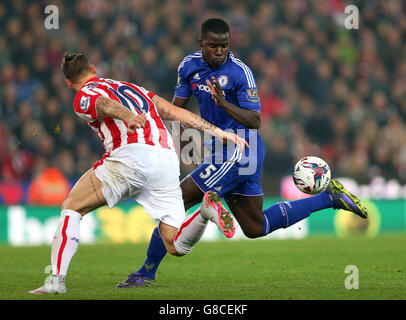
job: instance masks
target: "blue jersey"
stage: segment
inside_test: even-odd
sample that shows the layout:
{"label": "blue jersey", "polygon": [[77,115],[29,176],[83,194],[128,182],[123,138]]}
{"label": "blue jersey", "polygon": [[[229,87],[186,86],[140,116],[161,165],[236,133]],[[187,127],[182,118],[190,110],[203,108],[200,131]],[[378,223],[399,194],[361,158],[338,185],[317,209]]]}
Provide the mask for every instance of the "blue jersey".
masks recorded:
{"label": "blue jersey", "polygon": [[[221,107],[217,106],[212,97],[210,89],[206,83],[207,78],[212,82],[211,76],[215,78],[222,88],[227,101],[241,108],[253,110],[259,113],[261,109],[260,100],[258,94],[255,80],[249,67],[229,52],[225,61],[219,68],[212,68],[203,60],[201,50],[184,58],[178,68],[178,78],[174,96],[187,99],[193,94],[197,99],[201,117],[216,126],[224,130],[232,130],[240,136],[244,136],[250,145],[250,147],[255,143],[255,148],[246,148],[245,154],[239,156],[237,151],[228,149],[224,146],[221,152],[222,161],[237,161],[248,167],[255,161],[255,170],[250,173],[256,176],[255,180],[259,180],[263,162],[264,152],[263,144],[257,130],[250,130],[235,120],[224,111]],[[196,181],[208,177],[210,183],[207,183],[210,189],[215,186],[217,182],[224,184],[224,179],[228,176],[234,176],[238,174],[236,170],[233,175],[224,173],[226,170],[231,172],[240,168],[232,168],[228,163],[226,168],[221,168],[221,166],[216,166],[207,167],[207,163],[214,163],[214,158],[210,159],[205,159],[206,165],[202,164],[192,175],[192,177],[201,189],[208,190],[203,185],[206,181]],[[238,182],[232,183],[228,179],[227,183],[230,187]],[[214,138],[212,144],[212,151],[220,149],[214,148]],[[262,193],[257,187],[256,194]],[[217,174],[220,179],[215,179],[217,169]],[[209,170],[213,171],[213,177],[210,173]],[[215,188],[218,193],[219,190]]]}
{"label": "blue jersey", "polygon": [[219,68],[213,69],[203,60],[201,50],[193,54],[188,56],[183,60],[178,69],[178,79],[175,91],[175,96],[183,98],[188,98],[193,94],[197,99],[200,111],[201,117],[213,124],[222,129],[231,129],[235,130],[240,128],[247,129],[233,119],[221,108],[217,106],[211,96],[210,90],[206,83],[207,78],[211,81],[211,77],[214,76],[222,87],[226,100],[239,107],[260,112],[261,106],[254,77],[250,69],[244,63],[229,52],[226,60]]}

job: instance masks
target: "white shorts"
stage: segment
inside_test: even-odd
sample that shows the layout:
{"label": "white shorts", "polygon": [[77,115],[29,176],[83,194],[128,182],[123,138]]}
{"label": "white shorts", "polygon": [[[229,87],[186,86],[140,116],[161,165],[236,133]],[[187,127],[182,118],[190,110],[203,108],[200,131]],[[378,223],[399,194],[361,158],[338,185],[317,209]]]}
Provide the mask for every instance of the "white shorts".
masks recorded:
{"label": "white shorts", "polygon": [[119,201],[127,199],[131,197],[144,207],[145,211],[154,219],[179,229],[186,216],[179,180],[180,173],[178,156],[175,151],[154,146],[143,144],[133,143],[114,150],[109,157],[105,158],[102,164],[97,167],[94,171],[96,176],[102,183],[102,191],[107,203],[110,208],[114,207]]}

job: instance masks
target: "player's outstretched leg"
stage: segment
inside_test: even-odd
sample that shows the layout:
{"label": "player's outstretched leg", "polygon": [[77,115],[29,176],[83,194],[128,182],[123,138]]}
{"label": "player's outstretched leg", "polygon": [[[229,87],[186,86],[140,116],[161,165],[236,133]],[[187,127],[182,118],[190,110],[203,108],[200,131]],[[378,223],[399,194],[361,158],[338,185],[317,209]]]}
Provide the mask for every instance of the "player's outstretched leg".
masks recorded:
{"label": "player's outstretched leg", "polygon": [[344,188],[344,187],[339,181],[335,180],[331,180],[328,186],[325,191],[331,196],[334,202],[334,209],[341,209],[345,210],[350,211],[365,219],[368,215],[367,210],[362,204],[360,200],[354,195]]}
{"label": "player's outstretched leg", "polygon": [[235,227],[233,218],[227,210],[223,206],[219,197],[214,191],[209,191],[205,193],[201,207],[201,212],[203,216],[215,223],[227,238],[232,238],[235,234]]}
{"label": "player's outstretched leg", "polygon": [[324,209],[333,207],[333,201],[329,194],[325,192],[321,193],[311,197],[287,202],[279,202],[271,206],[263,211],[264,215],[264,223],[262,233],[262,237],[281,228],[286,228],[308,217],[312,213]]}
{"label": "player's outstretched leg", "polygon": [[[201,238],[206,228],[209,221],[216,223],[226,236],[231,237],[235,234],[234,222],[232,217],[222,205],[219,198],[216,193],[206,193],[199,209],[187,216],[173,238],[172,244],[176,252],[165,248],[163,241],[157,229],[154,232],[147,253],[147,258],[140,270],[135,273],[130,274],[125,280],[116,286],[118,288],[141,287],[149,286],[154,283],[155,274],[160,262],[168,250],[173,254],[180,256],[190,253],[196,244]],[[168,238],[163,234],[164,239],[168,242]],[[163,228],[161,223],[160,228]]]}
{"label": "player's outstretched leg", "polygon": [[264,211],[264,225],[262,235],[266,235],[280,228],[286,228],[307,217],[312,213],[326,208],[343,209],[354,213],[363,218],[367,218],[367,210],[362,204],[360,200],[354,195],[344,188],[342,184],[336,180],[332,180],[329,184],[325,191],[312,197],[288,202],[281,202],[273,205]]}

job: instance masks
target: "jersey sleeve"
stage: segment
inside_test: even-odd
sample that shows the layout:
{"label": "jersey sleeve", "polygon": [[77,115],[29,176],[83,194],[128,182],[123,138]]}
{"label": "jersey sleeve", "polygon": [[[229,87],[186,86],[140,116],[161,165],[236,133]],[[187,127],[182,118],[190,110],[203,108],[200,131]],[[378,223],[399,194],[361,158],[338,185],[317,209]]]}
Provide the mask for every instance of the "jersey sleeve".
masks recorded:
{"label": "jersey sleeve", "polygon": [[109,97],[107,93],[100,89],[96,91],[89,89],[85,87],[78,91],[74,99],[73,104],[74,110],[79,117],[87,121],[92,122],[97,121],[98,117],[95,104],[97,99],[101,96]]}
{"label": "jersey sleeve", "polygon": [[151,100],[156,96],[156,94],[150,91],[149,91],[147,95]]}
{"label": "jersey sleeve", "polygon": [[186,78],[184,65],[181,64],[178,69],[178,73],[177,82],[175,89],[174,96],[182,98],[188,98],[191,96],[192,92],[188,81]]}
{"label": "jersey sleeve", "polygon": [[253,110],[259,112],[261,111],[261,105],[255,80],[251,71],[248,67],[244,66],[239,78],[238,78],[236,86],[236,93],[238,102],[240,107],[247,109]]}
{"label": "jersey sleeve", "polygon": [[140,86],[138,86],[141,91],[147,96],[148,96],[148,98],[152,100],[155,96],[156,96],[158,95],[153,92],[148,90],[144,87]]}

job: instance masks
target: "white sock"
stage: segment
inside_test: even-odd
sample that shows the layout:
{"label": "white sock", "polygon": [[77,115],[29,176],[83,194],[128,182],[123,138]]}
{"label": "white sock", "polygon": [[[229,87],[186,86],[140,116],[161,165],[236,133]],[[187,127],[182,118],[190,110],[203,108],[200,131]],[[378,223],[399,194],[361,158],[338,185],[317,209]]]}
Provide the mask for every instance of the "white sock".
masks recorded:
{"label": "white sock", "polygon": [[79,241],[80,222],[83,216],[72,210],[62,210],[59,224],[54,236],[51,253],[51,261],[54,275],[61,275],[66,276],[70,262],[78,247]]}
{"label": "white sock", "polygon": [[184,255],[189,253],[202,236],[207,226],[208,220],[203,217],[200,213],[200,207],[198,210],[186,217],[186,218],[179,229],[174,239],[174,245],[178,253]]}

